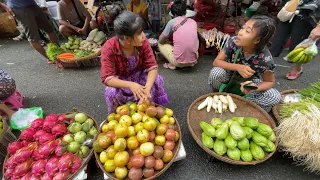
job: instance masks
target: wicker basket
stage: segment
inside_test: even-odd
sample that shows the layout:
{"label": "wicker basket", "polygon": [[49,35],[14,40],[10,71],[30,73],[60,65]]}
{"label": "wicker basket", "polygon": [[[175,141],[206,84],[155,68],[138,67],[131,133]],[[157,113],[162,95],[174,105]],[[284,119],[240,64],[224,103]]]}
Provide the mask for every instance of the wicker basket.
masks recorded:
{"label": "wicker basket", "polygon": [[101,51],[98,52],[89,56],[76,59],[70,60],[58,59],[57,62],[57,67],[60,68],[73,68],[83,66],[87,67],[87,66],[91,67],[92,66],[99,66],[100,64],[100,57]]}
{"label": "wicker basket", "polygon": [[[281,119],[280,116],[280,108],[281,104],[276,104],[278,105],[273,106],[272,111],[274,116],[279,123]],[[289,94],[291,94],[295,93],[299,90],[297,89],[289,89],[291,90],[287,90],[280,92],[281,94],[281,96]]]}
{"label": "wicker basket", "polygon": [[16,23],[13,16],[12,16],[7,12],[0,12],[0,34],[6,34],[4,35],[15,33],[17,31],[16,24]]}
{"label": "wicker basket", "polygon": [[[175,147],[173,151],[172,151],[174,155],[172,159],[169,163],[165,164],[163,169],[160,171],[155,171],[155,175],[149,178],[145,178],[145,180],[149,180],[154,179],[158,177],[166,171],[172,164],[177,155],[181,145],[182,140],[182,136],[180,126],[177,119],[173,116],[175,120],[176,124],[175,130],[178,132],[180,136],[178,141],[175,145]],[[100,159],[98,153],[94,152],[95,157],[98,164],[98,165],[105,175],[106,174],[109,178],[113,179],[117,179],[114,173],[109,173],[104,169],[104,165],[98,160]],[[156,105],[164,108],[166,108],[160,105]],[[99,134],[101,131],[101,127],[99,130]],[[107,121],[105,121],[101,124],[103,124]],[[125,179],[129,179],[128,177]]]}
{"label": "wicker basket", "polygon": [[[70,175],[69,176],[66,180],[71,180],[86,166],[90,160],[93,155],[93,149],[92,147],[89,151],[88,155],[82,160],[82,164],[80,168],[79,167],[78,171]],[[94,122],[94,126],[98,131],[99,127],[97,121],[91,116],[84,112],[81,112],[86,114],[88,118],[91,118]],[[5,158],[5,162],[9,157],[9,154],[7,154]],[[3,166],[2,170],[3,172],[5,171],[5,167]],[[74,112],[70,112],[68,113],[64,113],[67,114],[71,114]],[[3,180],[7,180],[4,178],[3,176]]]}
{"label": "wicker basket", "polygon": [[[229,158],[225,155],[221,156],[217,154],[212,150],[209,149],[202,144],[201,138],[202,130],[199,124],[201,120],[210,123],[212,118],[217,117],[215,118],[220,118],[224,120],[239,116],[240,117],[252,117],[257,118],[260,122],[268,125],[272,128],[275,128],[276,126],[274,122],[270,116],[260,107],[254,103],[239,96],[231,94],[229,94],[233,99],[237,106],[235,113],[232,113],[228,111],[221,115],[212,111],[208,113],[206,110],[198,111],[197,108],[199,104],[205,100],[208,96],[219,95],[227,95],[227,93],[210,93],[212,94],[207,94],[200,97],[193,102],[189,108],[187,117],[188,127],[190,132],[192,136],[200,147],[209,154],[214,157],[222,161],[230,164],[241,165],[255,165],[263,162],[271,157],[275,152],[266,154],[264,160],[254,161],[248,162],[233,160]],[[276,141],[275,146],[277,147],[278,143]]]}

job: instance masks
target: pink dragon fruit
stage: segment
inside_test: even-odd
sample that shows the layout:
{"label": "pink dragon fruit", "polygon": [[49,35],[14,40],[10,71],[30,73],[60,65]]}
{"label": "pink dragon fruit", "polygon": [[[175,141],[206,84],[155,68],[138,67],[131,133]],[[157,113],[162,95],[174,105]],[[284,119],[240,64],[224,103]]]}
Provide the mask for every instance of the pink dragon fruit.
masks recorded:
{"label": "pink dragon fruit", "polygon": [[37,130],[38,130],[42,129],[43,125],[45,121],[45,120],[41,118],[39,118],[35,120],[31,123],[31,127]]}
{"label": "pink dragon fruit", "polygon": [[19,164],[15,167],[15,171],[13,172],[13,176],[20,177],[21,177],[25,175],[30,171],[32,167],[33,161],[32,159],[29,159],[24,162],[20,164]]}
{"label": "pink dragon fruit", "polygon": [[46,116],[45,121],[48,122],[57,122],[58,116],[55,114],[48,114],[50,115]]}
{"label": "pink dragon fruit", "polygon": [[54,153],[55,149],[57,145],[55,142],[56,141],[49,141],[45,143],[38,148],[38,150],[40,158],[45,158]]}
{"label": "pink dragon fruit", "polygon": [[63,124],[58,124],[54,126],[51,131],[52,131],[52,134],[56,136],[60,136],[64,135],[67,130],[66,126]]}
{"label": "pink dragon fruit", "polygon": [[57,120],[58,123],[61,123],[65,121],[65,114],[61,114],[61,116],[60,114]]}
{"label": "pink dragon fruit", "polygon": [[11,155],[15,154],[16,151],[24,147],[22,143],[20,142],[12,142],[14,143],[10,143],[8,146],[8,151],[10,155]]}
{"label": "pink dragon fruit", "polygon": [[47,162],[46,167],[45,169],[47,174],[51,177],[52,177],[57,173],[59,172],[58,164],[59,160],[57,157],[53,157]]}
{"label": "pink dragon fruit", "polygon": [[24,140],[22,141],[21,142],[24,147],[28,146],[30,143],[31,142],[27,141]]}
{"label": "pink dragon fruit", "polygon": [[41,157],[39,153],[38,149],[35,149],[33,152],[31,157],[35,160],[37,161],[37,160],[41,159]]}
{"label": "pink dragon fruit", "polygon": [[33,173],[29,172],[20,179],[22,180],[30,180],[30,179],[32,175],[32,174]]}
{"label": "pink dragon fruit", "polygon": [[69,169],[70,168],[71,168],[73,162],[74,156],[72,153],[66,153],[68,154],[64,154],[60,159],[58,165],[60,171],[65,171]]}
{"label": "pink dragon fruit", "polygon": [[10,158],[6,160],[4,164],[5,168],[14,169],[16,167],[17,163],[17,162],[14,161],[14,156],[11,156]]}
{"label": "pink dragon fruit", "polygon": [[53,177],[53,180],[63,180],[67,179],[67,178],[70,174],[70,173],[68,170],[66,171],[61,172],[61,171],[58,173]]}
{"label": "pink dragon fruit", "polygon": [[74,173],[78,171],[82,163],[82,159],[79,157],[75,155],[73,160],[73,164],[71,168],[71,173]]}
{"label": "pink dragon fruit", "polygon": [[52,177],[49,176],[48,173],[46,173],[42,176],[41,180],[52,180]]}
{"label": "pink dragon fruit", "polygon": [[45,173],[45,169],[47,162],[46,160],[42,159],[43,160],[39,160],[34,163],[32,167],[32,170],[31,170],[34,175],[39,176],[43,175]]}
{"label": "pink dragon fruit", "polygon": [[30,146],[30,143],[29,146],[25,147],[22,148],[17,151],[16,152],[13,156],[13,161],[17,164],[24,162],[31,157],[32,154],[34,150],[34,148]]}
{"label": "pink dragon fruit", "polygon": [[55,140],[55,138],[52,134],[48,133],[44,133],[43,135],[42,133],[42,137],[41,135],[38,140],[40,144],[43,144],[49,141],[51,141]]}
{"label": "pink dragon fruit", "polygon": [[9,168],[7,169],[6,170],[4,174],[5,179],[11,179],[9,178],[13,176],[14,169]]}
{"label": "pink dragon fruit", "polygon": [[46,133],[48,133],[46,131],[42,130],[38,130],[34,135],[34,139],[38,141],[41,136]]}
{"label": "pink dragon fruit", "polygon": [[12,176],[11,179],[12,180],[21,180],[21,178],[16,176]]}
{"label": "pink dragon fruit", "polygon": [[34,139],[34,137],[33,137],[36,132],[36,130],[34,128],[30,127],[26,129],[24,129],[21,133],[19,138],[22,140],[31,141],[35,140]]}
{"label": "pink dragon fruit", "polygon": [[65,153],[65,148],[63,146],[59,145],[58,145],[55,150],[55,155],[60,157],[61,156]]}
{"label": "pink dragon fruit", "polygon": [[57,123],[54,121],[45,121],[43,125],[43,130],[47,132],[51,132],[51,130]]}
{"label": "pink dragon fruit", "polygon": [[41,178],[40,177],[35,175],[34,173],[30,178],[29,180],[41,180]]}

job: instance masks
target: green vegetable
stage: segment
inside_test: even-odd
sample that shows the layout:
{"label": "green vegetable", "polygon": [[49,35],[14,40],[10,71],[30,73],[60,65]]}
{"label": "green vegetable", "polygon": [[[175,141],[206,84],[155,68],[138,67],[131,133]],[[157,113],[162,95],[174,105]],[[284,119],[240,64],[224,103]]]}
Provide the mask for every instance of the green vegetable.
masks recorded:
{"label": "green vegetable", "polygon": [[76,45],[80,45],[80,43],[82,39],[80,38],[76,38],[75,42],[73,43]]}
{"label": "green vegetable", "polygon": [[223,121],[219,118],[213,118],[211,121],[211,125],[215,128],[217,128],[223,124]]}
{"label": "green vegetable", "polygon": [[269,140],[273,142],[276,142],[276,136],[274,132],[272,132],[272,134],[268,137],[268,141]]}
{"label": "green vegetable", "polygon": [[267,142],[267,146],[263,147],[264,151],[267,152],[274,152],[276,149],[275,145],[272,141],[268,140]]}
{"label": "green vegetable", "polygon": [[101,31],[99,31],[94,38],[93,41],[97,43],[98,42],[105,39],[106,37],[106,35]]}
{"label": "green vegetable", "polygon": [[256,129],[258,127],[259,123],[258,119],[251,117],[245,117],[244,119],[243,126],[245,126],[249,127],[253,129]]}
{"label": "green vegetable", "polygon": [[228,157],[233,160],[240,160],[240,157],[241,153],[239,149],[237,148],[233,148],[235,149],[228,149],[227,152]]}
{"label": "green vegetable", "polygon": [[49,60],[54,61],[58,60],[57,59],[57,56],[65,52],[65,50],[64,50],[57,45],[53,43],[50,43],[47,45],[46,54],[48,56]]}
{"label": "green vegetable", "polygon": [[246,138],[248,139],[251,139],[253,131],[251,128],[247,127],[243,127],[244,130],[246,134]]}
{"label": "green vegetable", "polygon": [[214,142],[212,138],[208,136],[203,132],[202,133],[202,142],[204,145],[205,146],[210,149],[212,149],[214,146]]}
{"label": "green vegetable", "polygon": [[79,58],[86,57],[94,53],[91,51],[77,50],[75,53],[75,58]]}
{"label": "green vegetable", "polygon": [[243,139],[237,142],[238,144],[238,148],[242,150],[250,149],[249,148],[249,140],[246,138]]}
{"label": "green vegetable", "polygon": [[271,127],[265,124],[260,123],[257,129],[257,132],[266,137],[269,137],[273,132],[274,131],[270,128]]}
{"label": "green vegetable", "polygon": [[68,41],[73,42],[74,40],[74,36],[69,36],[68,39]]}
{"label": "green vegetable", "polygon": [[69,43],[66,43],[65,46],[67,49],[70,49],[71,47]]}
{"label": "green vegetable", "polygon": [[226,139],[226,138],[228,135],[228,131],[229,127],[227,123],[223,123],[216,131],[215,136],[216,138],[222,140]]}
{"label": "green vegetable", "polygon": [[244,122],[244,117],[233,117],[232,120],[237,122],[241,125],[239,126],[243,126]]}
{"label": "green vegetable", "polygon": [[227,120],[223,122],[225,123],[230,127],[233,121],[231,119],[227,119]]}
{"label": "green vegetable", "polygon": [[70,47],[70,49],[74,50],[79,49],[79,46],[77,45],[72,45],[74,46]]}
{"label": "green vegetable", "polygon": [[[282,119],[290,118],[293,114],[295,112],[298,110],[299,112],[303,114],[308,115],[310,114],[310,106],[314,105],[318,108],[320,109],[320,102],[317,101],[317,94],[311,94],[314,95],[314,99],[312,98],[307,98],[303,99],[298,102],[294,103],[283,103],[281,104],[280,117]],[[319,97],[320,99],[320,96]]]}
{"label": "green vegetable", "polygon": [[214,151],[219,155],[224,155],[227,151],[227,147],[225,145],[224,141],[222,140],[217,139],[214,144]]}
{"label": "green vegetable", "polygon": [[200,124],[200,126],[207,136],[212,137],[216,136],[215,135],[215,128],[213,127],[209,124],[203,121],[201,121]]}
{"label": "green vegetable", "polygon": [[236,148],[237,146],[237,141],[233,139],[229,134],[226,139],[224,141],[227,148],[232,149]]}
{"label": "green vegetable", "polygon": [[96,29],[92,30],[89,34],[86,40],[91,41],[93,41],[94,38],[98,32],[98,31],[97,27]]}
{"label": "green vegetable", "polygon": [[268,146],[267,145],[268,139],[260,134],[254,131],[252,134],[252,138],[253,142],[262,147]]}
{"label": "green vegetable", "polygon": [[241,159],[246,162],[248,162],[252,161],[252,154],[250,150],[248,149],[246,150],[241,150]]}
{"label": "green vegetable", "polygon": [[265,155],[263,149],[259,146],[253,142],[250,142],[250,150],[254,159],[257,160],[263,160]]}
{"label": "green vegetable", "polygon": [[233,139],[238,140],[240,140],[246,137],[246,134],[244,130],[239,124],[238,122],[232,122],[231,126],[230,127],[230,133],[233,138]]}

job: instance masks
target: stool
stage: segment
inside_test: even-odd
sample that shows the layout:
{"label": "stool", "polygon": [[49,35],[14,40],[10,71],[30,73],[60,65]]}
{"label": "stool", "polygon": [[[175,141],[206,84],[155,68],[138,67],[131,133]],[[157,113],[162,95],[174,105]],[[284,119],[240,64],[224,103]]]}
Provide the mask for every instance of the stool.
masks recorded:
{"label": "stool", "polygon": [[23,107],[23,104],[22,103],[24,98],[21,94],[21,93],[16,90],[11,96],[4,100],[3,99],[3,103],[4,103],[10,106],[10,109],[15,110]]}
{"label": "stool", "polygon": [[202,40],[198,40],[200,41],[199,51],[198,49],[199,56],[202,56],[206,53],[212,53],[217,54],[217,50],[218,51],[214,46],[212,49],[206,49],[206,42]]}

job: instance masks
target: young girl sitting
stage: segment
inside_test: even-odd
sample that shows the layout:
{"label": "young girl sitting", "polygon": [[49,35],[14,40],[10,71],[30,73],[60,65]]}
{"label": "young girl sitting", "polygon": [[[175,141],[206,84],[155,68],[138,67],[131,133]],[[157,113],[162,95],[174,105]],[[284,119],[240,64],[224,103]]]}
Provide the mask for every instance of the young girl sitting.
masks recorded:
{"label": "young girl sitting", "polygon": [[10,109],[7,105],[2,102],[2,101],[7,99],[9,97],[14,93],[16,89],[16,85],[14,79],[11,78],[8,73],[7,73],[3,70],[0,67],[0,115],[2,111],[4,113],[9,117],[7,118],[11,119],[11,117],[14,113],[14,111]]}
{"label": "young girl sitting", "polygon": [[143,32],[143,19],[132,12],[125,11],[117,17],[114,22],[114,28],[116,36],[108,40],[104,45],[102,49],[101,68],[101,80],[106,85],[105,92],[105,98],[108,108],[108,113],[111,113],[115,111],[117,106],[121,105],[129,101],[133,101],[138,100],[142,102],[150,98],[150,100],[162,105],[167,104],[169,100],[164,88],[164,82],[162,77],[158,73],[158,66],[150,45]]}
{"label": "young girl sitting", "polygon": [[275,82],[275,78],[274,71],[275,67],[273,59],[267,47],[267,46],[275,31],[275,22],[266,16],[255,16],[248,20],[239,32],[237,36],[231,38],[226,44],[223,51],[220,52],[213,63],[214,67],[211,71],[209,77],[209,85],[214,89],[212,90],[217,91],[223,83],[228,83],[233,75],[234,72],[238,72],[239,77],[243,77],[243,82],[249,80],[257,85],[257,90],[246,90],[241,84],[241,90],[243,93],[248,95],[247,99],[250,100],[259,105],[266,111],[270,111],[273,105],[280,102],[281,96],[277,90],[272,88]]}

